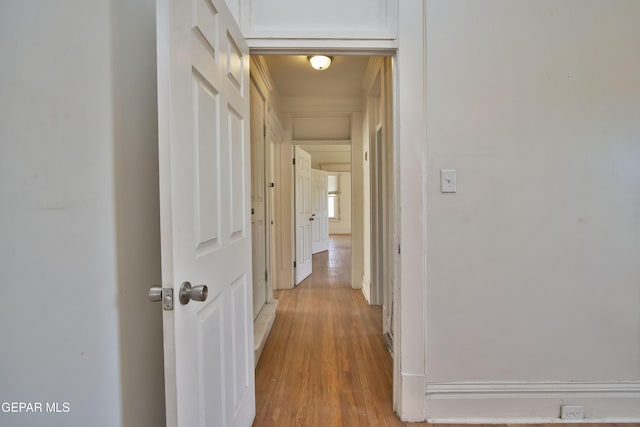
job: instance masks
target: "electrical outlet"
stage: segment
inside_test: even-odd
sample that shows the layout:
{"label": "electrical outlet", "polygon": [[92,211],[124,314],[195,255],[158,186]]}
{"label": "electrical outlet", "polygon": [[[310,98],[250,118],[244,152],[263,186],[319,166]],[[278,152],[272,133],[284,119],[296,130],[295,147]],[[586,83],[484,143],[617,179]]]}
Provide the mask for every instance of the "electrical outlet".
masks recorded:
{"label": "electrical outlet", "polygon": [[584,419],[584,410],[583,406],[571,405],[562,405],[561,408],[561,419],[568,420],[580,420]]}

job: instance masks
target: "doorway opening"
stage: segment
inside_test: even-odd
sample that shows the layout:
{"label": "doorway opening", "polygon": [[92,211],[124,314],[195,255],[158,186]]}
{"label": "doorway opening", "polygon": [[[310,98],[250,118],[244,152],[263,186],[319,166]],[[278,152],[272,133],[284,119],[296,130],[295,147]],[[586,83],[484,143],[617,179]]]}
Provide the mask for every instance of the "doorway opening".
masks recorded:
{"label": "doorway opening", "polygon": [[348,242],[351,255],[350,286],[361,293],[368,304],[380,307],[382,314],[376,323],[390,351],[393,347],[393,303],[397,238],[396,158],[393,137],[392,57],[378,56],[335,56],[331,67],[324,71],[312,70],[305,55],[272,55],[251,57],[251,114],[252,218],[254,281],[254,310],[257,364],[276,315],[277,300],[273,291],[292,289],[313,273],[313,254],[328,250],[333,240]]}

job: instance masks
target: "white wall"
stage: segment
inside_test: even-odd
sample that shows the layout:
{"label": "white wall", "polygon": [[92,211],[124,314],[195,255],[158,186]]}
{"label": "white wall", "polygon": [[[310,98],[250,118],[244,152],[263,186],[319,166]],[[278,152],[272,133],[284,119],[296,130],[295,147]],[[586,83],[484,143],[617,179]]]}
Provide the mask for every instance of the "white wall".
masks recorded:
{"label": "white wall", "polygon": [[155,0],[130,1],[126,0],[111,0],[111,26],[113,85],[113,155],[118,307],[118,320],[120,347],[120,385],[123,427],[152,426],[164,425],[164,384],[162,318],[160,303],[152,303],[147,300],[149,286],[161,286],[160,253],[160,223],[159,214],[156,61]]}
{"label": "white wall", "polygon": [[0,385],[0,401],[70,402],[69,414],[0,414],[0,425],[97,426],[156,426],[164,423],[163,407],[161,319],[158,305],[151,310],[145,296],[149,286],[159,283],[159,265],[155,88],[155,21],[154,2],[97,1],[89,2],[67,0],[59,2],[4,2],[0,4],[0,53],[2,57],[0,111],[0,269],[4,306],[0,313]]}
{"label": "white wall", "polygon": [[[561,403],[583,404],[588,418],[640,417],[640,63],[640,2],[632,0],[600,1],[593,0],[541,1],[512,0],[470,1],[433,0],[427,2],[427,233],[427,364],[427,413],[432,417],[477,416],[558,417]],[[439,170],[446,168],[458,170],[458,194],[439,193]],[[499,390],[510,390],[502,382],[512,382],[511,400],[500,400]],[[542,385],[536,394],[534,383]]]}
{"label": "white wall", "polygon": [[301,38],[312,39],[316,38],[383,39],[394,39],[397,29],[396,12],[397,0],[351,0],[347,2],[336,0],[327,0],[323,2],[302,2],[282,0],[247,0],[241,2],[241,18],[242,30],[247,38]]}

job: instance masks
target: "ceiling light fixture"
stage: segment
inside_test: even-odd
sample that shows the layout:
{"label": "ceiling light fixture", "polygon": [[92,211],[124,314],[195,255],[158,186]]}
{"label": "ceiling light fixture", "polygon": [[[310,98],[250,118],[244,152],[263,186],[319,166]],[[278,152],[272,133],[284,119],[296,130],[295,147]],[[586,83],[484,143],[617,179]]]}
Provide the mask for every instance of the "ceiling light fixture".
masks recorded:
{"label": "ceiling light fixture", "polygon": [[332,61],[333,57],[322,55],[315,55],[309,56],[307,58],[313,68],[317,70],[324,70],[328,69]]}

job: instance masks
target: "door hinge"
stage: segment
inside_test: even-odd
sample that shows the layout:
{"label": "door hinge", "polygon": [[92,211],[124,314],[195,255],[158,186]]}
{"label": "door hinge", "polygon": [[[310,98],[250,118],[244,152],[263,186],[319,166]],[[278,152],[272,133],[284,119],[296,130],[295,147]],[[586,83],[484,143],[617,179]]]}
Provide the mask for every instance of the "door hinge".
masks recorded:
{"label": "door hinge", "polygon": [[296,163],[295,162],[295,158],[292,159],[292,164],[295,165]]}
{"label": "door hinge", "polygon": [[267,128],[265,124],[263,127],[263,135],[266,139]]}
{"label": "door hinge", "polygon": [[265,270],[265,282],[268,281],[268,272],[269,271]]}
{"label": "door hinge", "polygon": [[296,268],[296,261],[293,262],[293,267]]}
{"label": "door hinge", "polygon": [[402,253],[401,252],[401,247],[398,243],[397,250],[398,254]]}

